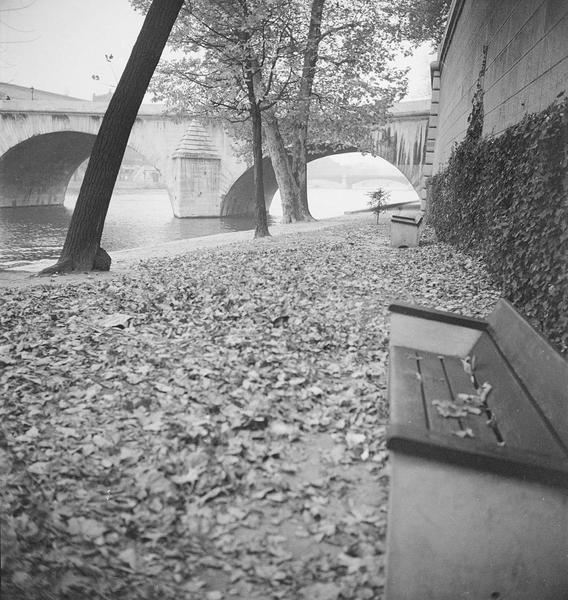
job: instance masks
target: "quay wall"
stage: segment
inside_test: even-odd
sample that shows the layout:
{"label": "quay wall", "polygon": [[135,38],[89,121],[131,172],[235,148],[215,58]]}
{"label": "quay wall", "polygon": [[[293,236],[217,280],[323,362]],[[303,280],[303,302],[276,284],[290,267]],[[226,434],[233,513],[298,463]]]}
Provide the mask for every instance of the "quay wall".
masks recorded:
{"label": "quay wall", "polygon": [[561,0],[454,0],[445,37],[440,47],[437,62],[432,65],[432,113],[426,162],[431,165],[430,172],[436,173],[444,167],[455,143],[462,140],[466,132],[474,94],[486,49],[485,75],[483,79],[485,116],[483,134],[487,136],[496,135],[522,119],[525,114],[543,110],[568,88],[568,1]]}

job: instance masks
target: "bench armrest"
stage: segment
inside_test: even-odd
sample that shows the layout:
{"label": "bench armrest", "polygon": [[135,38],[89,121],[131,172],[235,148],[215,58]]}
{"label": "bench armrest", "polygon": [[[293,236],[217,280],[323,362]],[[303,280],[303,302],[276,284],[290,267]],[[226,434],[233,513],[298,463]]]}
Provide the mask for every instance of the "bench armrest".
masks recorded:
{"label": "bench armrest", "polygon": [[470,317],[465,317],[454,313],[440,311],[403,303],[396,303],[389,306],[391,314],[391,335],[390,340],[391,346],[402,346],[424,351],[447,355],[466,356],[482,334],[488,329],[488,323],[483,320]]}
{"label": "bench armrest", "polygon": [[405,303],[391,303],[387,309],[391,312],[441,322],[484,331],[488,329],[488,323],[484,320],[472,317],[465,316],[451,312],[437,310]]}

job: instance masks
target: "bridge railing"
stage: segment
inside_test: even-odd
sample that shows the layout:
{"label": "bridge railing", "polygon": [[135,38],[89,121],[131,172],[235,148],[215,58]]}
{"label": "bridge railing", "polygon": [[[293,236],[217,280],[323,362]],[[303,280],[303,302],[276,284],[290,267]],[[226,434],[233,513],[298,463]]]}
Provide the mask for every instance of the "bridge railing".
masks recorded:
{"label": "bridge railing", "polygon": [[[108,107],[108,102],[75,101],[59,102],[36,100],[0,100],[0,113],[22,113],[77,114],[104,115]],[[138,112],[139,116],[154,116],[158,117],[167,116],[167,111],[165,105],[159,104],[143,104]]]}

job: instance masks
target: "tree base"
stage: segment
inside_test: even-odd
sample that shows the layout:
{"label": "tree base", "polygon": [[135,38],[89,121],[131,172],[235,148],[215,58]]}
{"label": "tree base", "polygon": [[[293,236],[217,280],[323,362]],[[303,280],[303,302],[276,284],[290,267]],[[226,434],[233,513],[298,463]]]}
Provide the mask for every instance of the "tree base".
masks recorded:
{"label": "tree base", "polygon": [[304,222],[313,222],[318,221],[310,214],[306,215],[303,215],[299,217],[294,216],[290,215],[283,215],[281,223],[284,224],[288,224]]}
{"label": "tree base", "polygon": [[110,271],[112,260],[110,256],[104,249],[99,247],[95,256],[93,263],[93,270],[98,271]]}
{"label": "tree base", "polygon": [[267,237],[271,237],[271,235],[267,228],[266,230],[263,229],[256,229],[254,235],[254,239],[264,238]]}
{"label": "tree base", "polygon": [[61,257],[56,264],[44,269],[37,274],[39,276],[47,276],[56,274],[60,274],[76,272],[101,271],[109,271],[112,260],[110,256],[104,249],[99,247],[94,257],[90,260],[85,257],[75,257],[72,255],[65,257]]}

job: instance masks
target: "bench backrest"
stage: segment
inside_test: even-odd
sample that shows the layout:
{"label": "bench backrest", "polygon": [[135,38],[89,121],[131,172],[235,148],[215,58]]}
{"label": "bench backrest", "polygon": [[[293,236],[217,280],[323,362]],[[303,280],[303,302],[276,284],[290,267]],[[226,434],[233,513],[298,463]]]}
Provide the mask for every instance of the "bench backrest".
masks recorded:
{"label": "bench backrest", "polygon": [[533,328],[506,300],[501,299],[494,310],[487,318],[490,328],[490,334],[498,348],[530,395],[538,402],[539,409],[554,428],[563,441],[565,447],[568,448],[568,364],[540,333]]}

